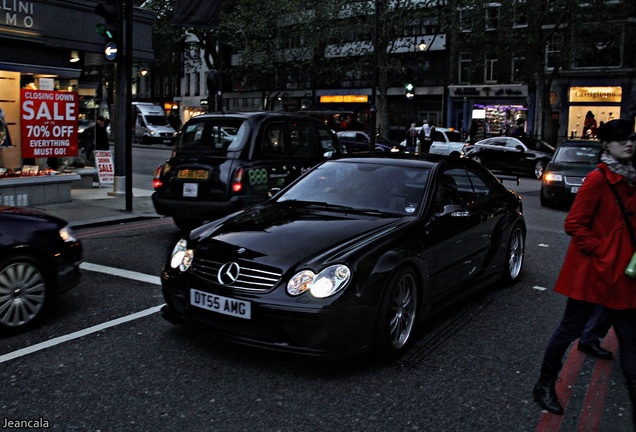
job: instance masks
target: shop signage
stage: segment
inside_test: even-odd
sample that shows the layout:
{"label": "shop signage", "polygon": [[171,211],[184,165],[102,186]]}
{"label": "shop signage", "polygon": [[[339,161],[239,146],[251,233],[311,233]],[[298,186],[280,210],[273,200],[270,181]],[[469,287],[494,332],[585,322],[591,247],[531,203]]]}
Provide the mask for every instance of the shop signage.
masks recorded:
{"label": "shop signage", "polygon": [[602,103],[611,102],[620,103],[622,99],[622,87],[618,86],[613,86],[609,87],[571,87],[569,91],[569,98],[570,102],[591,102]]}
{"label": "shop signage", "polygon": [[320,103],[364,103],[368,102],[368,95],[321,95],[320,98]]}
{"label": "shop signage", "polygon": [[48,91],[21,89],[20,111],[21,115],[22,158],[65,157],[77,156],[78,152],[78,97],[76,92],[70,92]]}
{"label": "shop signage", "polygon": [[98,178],[100,184],[114,184],[114,166],[112,160],[112,155],[111,151],[99,151],[95,150],[94,153],[96,163],[98,171]]}
{"label": "shop signage", "polygon": [[524,98],[528,96],[528,90],[526,85],[492,85],[490,86],[449,86],[449,92],[452,97],[489,97],[512,98]]}

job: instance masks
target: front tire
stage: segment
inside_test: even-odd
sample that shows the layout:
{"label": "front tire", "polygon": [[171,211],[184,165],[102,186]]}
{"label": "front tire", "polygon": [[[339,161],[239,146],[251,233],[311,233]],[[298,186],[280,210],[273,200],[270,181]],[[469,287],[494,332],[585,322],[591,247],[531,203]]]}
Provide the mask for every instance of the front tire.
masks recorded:
{"label": "front tire", "polygon": [[412,342],[419,311],[417,278],[415,272],[408,268],[402,268],[390,280],[382,301],[379,314],[378,327],[376,331],[376,346],[378,352],[388,358],[397,358],[405,352]]}
{"label": "front tire", "polygon": [[51,292],[43,267],[31,258],[24,256],[20,256],[5,260],[0,263],[0,334],[10,334],[29,329],[36,325],[42,318],[50,302]]}
{"label": "front tire", "polygon": [[519,278],[524,260],[525,250],[525,232],[520,223],[514,225],[509,238],[506,250],[505,260],[503,266],[503,275],[502,279],[504,283],[511,284]]}

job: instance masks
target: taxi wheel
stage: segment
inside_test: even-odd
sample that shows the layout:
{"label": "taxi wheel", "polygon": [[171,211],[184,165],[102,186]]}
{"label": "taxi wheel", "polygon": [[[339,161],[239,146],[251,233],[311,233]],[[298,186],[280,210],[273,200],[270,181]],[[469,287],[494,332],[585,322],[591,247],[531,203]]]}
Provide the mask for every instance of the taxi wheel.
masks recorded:
{"label": "taxi wheel", "polygon": [[0,334],[10,334],[25,330],[34,326],[41,320],[48,306],[51,295],[49,286],[43,267],[34,260],[26,256],[18,256],[4,260],[0,264]]}
{"label": "taxi wheel", "polygon": [[396,358],[405,352],[412,343],[419,310],[418,303],[418,291],[417,276],[413,270],[405,267],[399,270],[390,280],[381,305],[376,336],[377,351],[388,359]]}

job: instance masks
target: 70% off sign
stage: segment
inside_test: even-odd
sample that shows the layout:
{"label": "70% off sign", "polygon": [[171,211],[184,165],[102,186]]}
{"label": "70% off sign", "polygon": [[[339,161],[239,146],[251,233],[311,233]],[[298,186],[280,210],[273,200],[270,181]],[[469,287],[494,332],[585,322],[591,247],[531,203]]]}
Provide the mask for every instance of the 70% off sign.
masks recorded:
{"label": "70% off sign", "polygon": [[78,110],[77,93],[52,91],[33,90],[21,89],[21,130],[22,158],[61,157],[78,156],[78,139],[77,135],[78,117]]}

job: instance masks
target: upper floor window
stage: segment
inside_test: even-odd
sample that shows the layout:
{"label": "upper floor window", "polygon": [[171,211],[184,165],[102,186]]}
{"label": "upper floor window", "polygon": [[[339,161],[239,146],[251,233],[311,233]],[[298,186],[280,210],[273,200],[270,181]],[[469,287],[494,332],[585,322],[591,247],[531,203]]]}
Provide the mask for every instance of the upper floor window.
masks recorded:
{"label": "upper floor window", "polygon": [[499,23],[499,16],[501,4],[497,3],[490,3],[485,6],[485,30],[497,30]]}
{"label": "upper floor window", "polygon": [[184,96],[190,96],[191,92],[191,74],[185,74],[184,92]]}
{"label": "upper floor window", "polygon": [[498,76],[498,62],[497,53],[491,52],[486,52],[484,58],[484,82],[490,83],[497,82]]}
{"label": "upper floor window", "polygon": [[513,4],[513,27],[527,27],[528,25],[527,4],[526,0],[515,0]]}
{"label": "upper floor window", "polygon": [[194,96],[198,96],[200,95],[201,87],[201,72],[197,71],[193,73],[194,77]]}
{"label": "upper floor window", "polygon": [[464,52],[459,54],[459,61],[458,74],[459,72],[458,81],[460,83],[471,83],[472,59],[472,54],[468,52]]}
{"label": "upper floor window", "polygon": [[472,8],[463,7],[465,8],[459,8],[458,12],[459,14],[459,32],[468,32],[472,31],[473,23],[473,18],[472,14],[473,12]]}
{"label": "upper floor window", "polygon": [[551,68],[559,65],[559,57],[563,48],[563,34],[559,33],[555,33],[547,43],[546,50],[546,66]]}
{"label": "upper floor window", "polygon": [[618,67],[622,65],[622,61],[621,56],[623,35],[624,31],[621,25],[615,24],[610,27],[604,24],[589,24],[583,29],[576,29],[574,37],[577,48],[574,53],[573,67]]}
{"label": "upper floor window", "polygon": [[525,81],[526,64],[526,60],[523,56],[518,53],[513,53],[512,61],[511,82],[515,83],[519,83]]}

